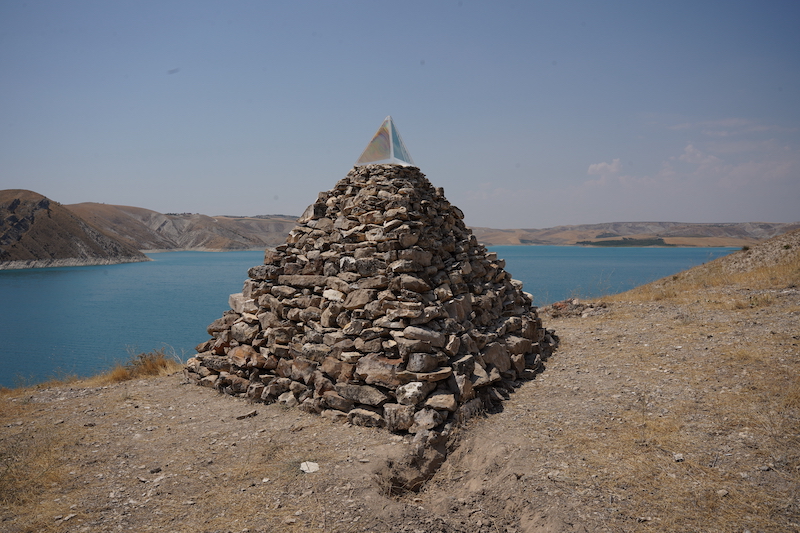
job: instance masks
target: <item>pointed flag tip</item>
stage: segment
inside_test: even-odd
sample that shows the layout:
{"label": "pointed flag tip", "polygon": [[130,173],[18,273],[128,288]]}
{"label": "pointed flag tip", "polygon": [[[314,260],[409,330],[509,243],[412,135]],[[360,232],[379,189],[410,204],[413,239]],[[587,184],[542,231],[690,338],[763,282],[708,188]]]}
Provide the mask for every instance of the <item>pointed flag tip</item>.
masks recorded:
{"label": "pointed flag tip", "polygon": [[383,122],[364,151],[356,162],[356,166],[371,164],[397,164],[405,166],[413,166],[414,164],[390,115],[389,114]]}

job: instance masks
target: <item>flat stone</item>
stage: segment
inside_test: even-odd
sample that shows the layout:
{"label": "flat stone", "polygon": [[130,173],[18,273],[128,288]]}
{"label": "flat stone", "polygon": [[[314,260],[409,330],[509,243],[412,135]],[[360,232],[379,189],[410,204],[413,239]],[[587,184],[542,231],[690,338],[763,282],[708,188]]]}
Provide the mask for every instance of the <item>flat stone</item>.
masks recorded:
{"label": "flat stone", "polygon": [[388,396],[374,387],[366,385],[358,385],[343,383],[337,383],[335,387],[338,394],[344,398],[349,399],[355,402],[368,405],[378,406],[389,400]]}
{"label": "flat stone", "polygon": [[338,290],[332,289],[326,289],[323,293],[323,299],[339,302],[344,302],[346,295],[342,292]]}
{"label": "flat stone", "polygon": [[362,308],[369,302],[374,300],[377,291],[372,289],[357,289],[349,294],[343,304],[343,307],[348,310],[352,310]]}
{"label": "flat stone", "polygon": [[380,414],[365,409],[356,408],[348,412],[348,421],[354,425],[368,427],[383,427],[385,424],[383,418]]}
{"label": "flat stone", "polygon": [[302,275],[298,274],[296,275],[282,275],[278,277],[278,283],[282,285],[305,288],[322,287],[326,286],[327,277],[319,275]]}
{"label": "flat stone", "polygon": [[382,274],[363,278],[358,281],[358,289],[378,289],[380,290],[385,289],[389,286],[389,281],[387,277]]}
{"label": "flat stone", "polygon": [[402,383],[397,377],[397,372],[398,366],[402,364],[402,359],[392,359],[380,356],[373,353],[359,359],[356,367],[354,376],[358,379],[362,379],[369,385],[378,385],[393,389]]}
{"label": "flat stone", "polygon": [[332,409],[344,412],[348,412],[353,408],[354,404],[352,400],[344,398],[335,391],[326,391],[323,395],[323,404]]}
{"label": "flat stone", "polygon": [[446,410],[452,412],[457,409],[457,403],[454,394],[442,393],[435,393],[429,396],[425,402],[425,407],[431,408],[437,410]]}
{"label": "flat stone", "polygon": [[409,260],[396,260],[389,265],[390,270],[395,273],[402,273],[415,272],[419,271],[423,269],[423,267],[417,263]]}
{"label": "flat stone", "polygon": [[401,382],[422,381],[434,382],[444,380],[450,377],[453,373],[451,367],[444,367],[434,372],[426,373],[421,373],[405,371],[399,372],[397,373],[397,377]]}
{"label": "flat stone", "polygon": [[428,342],[435,347],[443,347],[446,341],[446,337],[443,333],[424,328],[417,326],[408,326],[403,331],[403,335],[406,339],[419,340]]}
{"label": "flat stone", "polygon": [[431,290],[430,285],[420,278],[409,274],[402,274],[393,280],[392,285],[407,290],[414,292],[421,293],[427,292]]}

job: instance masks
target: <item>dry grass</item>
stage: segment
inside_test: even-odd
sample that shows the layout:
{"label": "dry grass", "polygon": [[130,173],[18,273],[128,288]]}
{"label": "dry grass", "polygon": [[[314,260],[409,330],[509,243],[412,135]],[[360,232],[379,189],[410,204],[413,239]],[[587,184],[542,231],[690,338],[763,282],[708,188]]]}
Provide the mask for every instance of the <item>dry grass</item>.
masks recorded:
{"label": "dry grass", "polygon": [[[0,424],[9,430],[0,434],[0,506],[10,510],[28,505],[52,487],[59,485],[64,478],[63,457],[74,436],[69,434],[59,425],[44,428],[36,426],[36,405],[27,400],[32,391],[68,385],[86,387],[95,387],[134,379],[167,375],[183,369],[179,358],[160,350],[153,352],[134,355],[128,363],[116,367],[107,373],[85,379],[70,376],[51,380],[35,386],[11,389],[0,387]],[[47,531],[52,524],[37,524],[36,531]],[[39,502],[38,506],[43,509],[48,504],[52,507],[58,507],[52,502]],[[48,515],[55,515],[56,511],[48,510]]]}
{"label": "dry grass", "polygon": [[59,468],[63,436],[56,428],[43,433],[28,431],[25,425],[34,409],[18,399],[4,403],[0,423],[12,429],[0,435],[0,506],[9,506],[26,504],[51,485],[60,481],[62,474]]}
{"label": "dry grass", "polygon": [[[582,450],[591,476],[576,481],[576,486],[593,485],[593,493],[604,495],[604,507],[611,512],[614,524],[629,523],[625,531],[783,531],[800,529],[800,361],[796,356],[797,336],[789,329],[770,330],[770,325],[800,313],[798,306],[787,305],[782,292],[800,287],[800,246],[781,246],[777,253],[764,253],[758,246],[605,299],[627,305],[613,306],[607,320],[637,321],[644,309],[655,309],[653,302],[675,311],[673,323],[660,320],[676,344],[688,344],[701,335],[730,341],[716,345],[713,352],[696,351],[686,358],[676,352],[669,361],[653,350],[638,349],[643,345],[627,346],[629,382],[639,387],[621,414],[595,423],[589,432],[569,435],[575,450]],[[690,393],[672,397],[658,396],[662,375],[646,371],[667,366]],[[724,321],[708,318],[713,314],[730,317]]]}
{"label": "dry grass", "polygon": [[[673,276],[661,279],[620,294],[610,296],[605,299],[612,301],[657,301],[666,300],[689,301],[695,298],[698,291],[711,289],[722,289],[733,286],[743,287],[751,291],[759,291],[783,289],[800,285],[800,248],[777,264],[767,264],[743,271],[737,271],[730,269],[731,257],[724,257]],[[772,301],[772,294],[755,294],[744,297],[728,297],[716,303],[722,308],[732,310],[769,305]],[[743,251],[737,253],[747,253]]]}
{"label": "dry grass", "polygon": [[183,364],[175,354],[170,354],[162,349],[151,352],[132,355],[130,360],[124,364],[119,364],[108,372],[85,380],[84,386],[101,386],[140,378],[164,376],[183,370]]}
{"label": "dry grass", "polygon": [[24,386],[12,388],[0,387],[0,398],[20,397],[33,390],[39,390],[68,385],[72,385],[84,387],[98,387],[140,378],[166,376],[183,370],[184,365],[178,356],[163,349],[146,353],[132,354],[128,362],[118,364],[109,371],[92,377],[84,378],[74,375],[68,375],[51,379],[33,386]]}
{"label": "dry grass", "polygon": [[[576,450],[582,450],[587,478],[573,480],[576,486],[594,486],[593,492],[604,495],[605,505],[617,522],[630,522],[633,531],[681,531],[710,530],[724,532],[741,531],[745,523],[753,531],[783,531],[788,520],[800,518],[795,489],[800,486],[800,379],[788,372],[770,376],[765,373],[750,377],[748,387],[758,391],[682,398],[676,402],[662,402],[644,393],[631,397],[627,410],[609,420],[599,421],[587,434],[569,433],[569,439]],[[737,440],[737,435],[747,435],[749,451],[762,465],[780,476],[781,484],[770,487],[743,481],[741,473],[718,445],[720,441],[710,442],[711,435]],[[681,370],[681,379],[694,389],[701,389],[710,365]],[[710,424],[700,428],[694,421],[700,409]],[[718,361],[719,365],[737,364],[735,356],[728,361]],[[647,385],[646,379],[637,376],[637,382]]]}

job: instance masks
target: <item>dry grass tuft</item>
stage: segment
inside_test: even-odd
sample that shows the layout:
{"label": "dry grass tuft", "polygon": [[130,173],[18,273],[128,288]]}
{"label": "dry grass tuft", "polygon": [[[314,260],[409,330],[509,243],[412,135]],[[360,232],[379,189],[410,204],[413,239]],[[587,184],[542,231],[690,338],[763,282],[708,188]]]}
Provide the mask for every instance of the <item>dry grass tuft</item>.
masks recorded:
{"label": "dry grass tuft", "polygon": [[139,378],[164,376],[183,370],[183,364],[174,353],[169,354],[162,349],[151,352],[133,355],[127,363],[118,365],[108,372],[88,379],[84,385],[88,386],[97,386],[118,383]]}
{"label": "dry grass tuft", "polygon": [[[682,273],[641,286],[624,293],[607,297],[612,301],[649,301],[672,300],[682,301],[693,298],[698,291],[706,289],[718,289],[733,286],[745,287],[751,291],[783,289],[800,286],[800,247],[785,249],[788,251],[775,261],[766,261],[760,265],[743,267],[741,254],[753,252],[743,250],[696,267]],[[755,294],[744,298],[729,298],[719,304],[724,308],[731,310],[766,306],[772,303],[772,294]]]}

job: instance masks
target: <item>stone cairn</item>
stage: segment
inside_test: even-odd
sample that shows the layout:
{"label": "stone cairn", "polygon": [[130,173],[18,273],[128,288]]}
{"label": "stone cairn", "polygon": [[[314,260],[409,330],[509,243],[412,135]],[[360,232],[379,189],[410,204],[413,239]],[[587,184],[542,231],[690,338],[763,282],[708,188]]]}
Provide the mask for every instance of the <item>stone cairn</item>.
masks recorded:
{"label": "stone cairn", "polygon": [[198,354],[188,360],[185,374],[190,381],[254,401],[279,402],[333,418],[345,418],[354,425],[386,427],[389,431],[415,433],[440,430],[446,424],[460,423],[508,398],[522,379],[532,378],[558,342],[556,335],[544,329],[530,296],[504,269],[504,261],[480,245],[463,222],[463,213],[445,199],[443,189],[434,187],[416,167],[393,165],[356,166],[330,191],[320,193],[281,246],[265,252],[264,264],[250,268],[242,293],[230,295],[231,309],[207,328],[212,338],[196,347]]}

